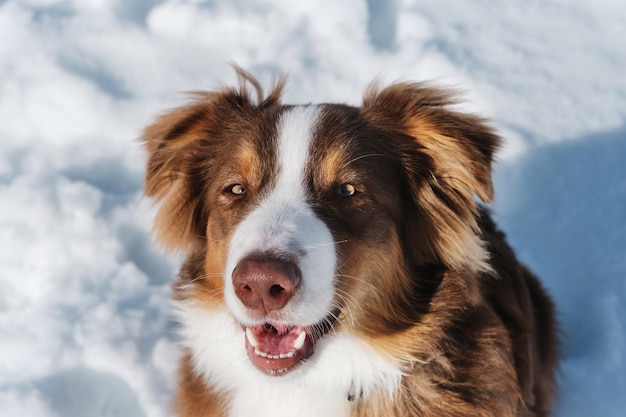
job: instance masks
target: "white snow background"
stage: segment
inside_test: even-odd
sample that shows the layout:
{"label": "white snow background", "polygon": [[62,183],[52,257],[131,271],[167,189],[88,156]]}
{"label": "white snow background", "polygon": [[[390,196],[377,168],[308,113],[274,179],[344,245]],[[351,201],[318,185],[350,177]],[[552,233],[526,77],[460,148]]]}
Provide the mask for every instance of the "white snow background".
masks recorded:
{"label": "white snow background", "polygon": [[385,81],[430,79],[463,89],[469,102],[463,108],[491,118],[508,143],[497,165],[495,215],[522,259],[538,273],[556,301],[564,337],[563,356],[557,416],[624,416],[626,405],[626,4],[621,0],[480,0],[464,2],[451,0],[235,1],[169,0],[0,0],[0,417],[38,417],[168,416],[177,354],[175,325],[169,316],[169,288],[179,261],[158,251],[150,237],[151,202],[140,197],[145,156],[136,138],[157,113],[183,103],[183,91],[214,88],[235,82],[228,63],[234,60],[268,84],[273,74],[290,73],[286,102],[339,101],[358,105],[365,85],[377,75]]}

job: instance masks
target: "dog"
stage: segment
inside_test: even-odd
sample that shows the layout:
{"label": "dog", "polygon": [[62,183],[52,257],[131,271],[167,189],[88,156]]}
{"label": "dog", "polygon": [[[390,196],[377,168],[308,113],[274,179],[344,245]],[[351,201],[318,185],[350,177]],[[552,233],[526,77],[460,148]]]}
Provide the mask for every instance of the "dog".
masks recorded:
{"label": "dog", "polygon": [[484,205],[493,199],[491,167],[501,140],[484,119],[455,110],[456,93],[425,83],[398,82],[382,89],[376,81],[366,90],[361,107],[338,104],[282,105],[281,98],[286,79],[275,79],[267,96],[254,76],[236,67],[240,85],[210,92],[195,92],[191,103],[163,114],[143,132],[142,140],[148,154],[144,193],[161,203],[154,222],[157,239],[168,249],[181,251],[186,256],[173,290],[182,348],[175,408],[179,417],[392,416],[548,416],[556,392],[555,373],[558,363],[558,333],[553,303],[535,276],[516,257]]}

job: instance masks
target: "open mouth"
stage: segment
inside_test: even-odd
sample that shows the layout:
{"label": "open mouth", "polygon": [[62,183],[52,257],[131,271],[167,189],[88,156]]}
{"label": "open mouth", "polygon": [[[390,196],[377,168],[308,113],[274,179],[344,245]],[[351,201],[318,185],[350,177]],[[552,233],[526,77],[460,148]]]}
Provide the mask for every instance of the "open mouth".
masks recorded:
{"label": "open mouth", "polygon": [[252,363],[260,370],[270,376],[276,376],[284,374],[292,370],[312,355],[317,341],[331,329],[334,320],[326,319],[320,324],[306,327],[296,326],[290,326],[273,323],[265,323],[260,325],[245,327],[245,340],[247,353]]}

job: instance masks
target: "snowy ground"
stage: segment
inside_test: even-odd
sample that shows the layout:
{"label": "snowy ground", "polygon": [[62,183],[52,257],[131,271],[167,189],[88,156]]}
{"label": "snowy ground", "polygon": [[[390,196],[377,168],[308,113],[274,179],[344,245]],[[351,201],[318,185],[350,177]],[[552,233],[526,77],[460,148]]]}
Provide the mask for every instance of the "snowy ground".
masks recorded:
{"label": "snowy ground", "polygon": [[623,416],[626,405],[626,115],[626,23],[626,3],[619,0],[512,0],[460,2],[451,0],[342,1],[216,0],[0,0],[0,417],[38,417],[168,416],[176,354],[175,327],[168,314],[169,284],[178,261],[157,251],[149,237],[151,203],[140,197],[144,156],[135,138],[157,112],[182,103],[181,91],[215,87],[234,80],[227,62],[235,61],[267,82],[274,73],[290,73],[287,102],[342,101],[358,105],[363,88],[372,78],[433,79],[465,89],[469,102],[464,108],[491,117],[509,143],[496,170],[496,214],[520,255],[541,276],[557,302],[565,339],[558,416]]}

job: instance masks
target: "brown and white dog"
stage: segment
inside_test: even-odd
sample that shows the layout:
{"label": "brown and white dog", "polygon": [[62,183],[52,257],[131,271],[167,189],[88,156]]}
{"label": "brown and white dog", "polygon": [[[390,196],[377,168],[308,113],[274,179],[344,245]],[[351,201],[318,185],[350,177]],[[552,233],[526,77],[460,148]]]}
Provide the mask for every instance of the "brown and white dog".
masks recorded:
{"label": "brown and white dog", "polygon": [[338,104],[282,105],[280,99],[284,81],[277,82],[266,97],[254,77],[239,69],[240,87],[196,93],[193,103],[164,114],[146,129],[142,139],[149,153],[145,191],[162,203],[155,222],[157,236],[167,248],[183,250],[187,256],[174,289],[184,346],[176,408],[180,416],[276,417],[393,416],[548,416],[555,389],[554,369],[557,363],[557,340],[553,306],[536,278],[519,262],[486,211],[474,199],[492,200],[491,164],[500,140],[481,118],[453,111],[454,96],[448,91],[417,83],[397,83],[381,90],[375,85],[368,89],[361,108]]}

